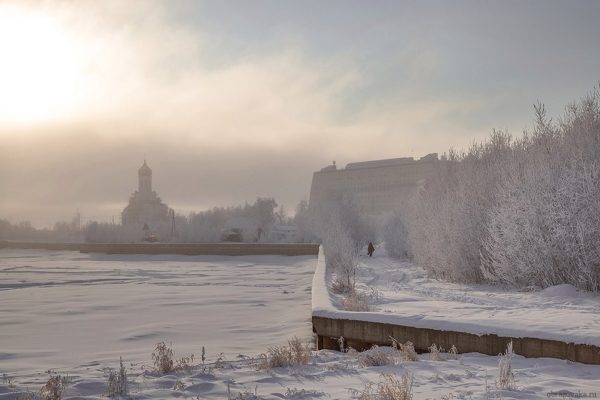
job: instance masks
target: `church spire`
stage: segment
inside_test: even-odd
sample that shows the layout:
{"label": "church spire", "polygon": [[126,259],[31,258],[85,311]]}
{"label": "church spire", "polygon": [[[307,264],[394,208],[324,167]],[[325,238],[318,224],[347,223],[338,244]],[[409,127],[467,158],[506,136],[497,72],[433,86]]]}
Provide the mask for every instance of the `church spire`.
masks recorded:
{"label": "church spire", "polygon": [[143,193],[147,193],[152,191],[152,171],[147,164],[145,158],[143,165],[139,168],[138,173],[138,190]]}

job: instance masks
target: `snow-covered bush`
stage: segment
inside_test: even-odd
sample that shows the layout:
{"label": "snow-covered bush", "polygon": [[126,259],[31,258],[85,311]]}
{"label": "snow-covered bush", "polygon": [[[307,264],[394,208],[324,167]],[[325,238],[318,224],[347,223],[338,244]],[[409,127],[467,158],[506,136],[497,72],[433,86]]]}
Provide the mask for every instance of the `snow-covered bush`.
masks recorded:
{"label": "snow-covered bush", "polygon": [[448,280],[464,282],[479,282],[484,278],[480,268],[480,257],[488,224],[488,211],[496,202],[497,186],[502,168],[506,168],[505,163],[509,161],[504,156],[510,149],[510,135],[495,131],[488,142],[472,145],[466,153],[459,153],[452,151],[442,156],[431,179],[421,192],[415,204],[414,220],[411,224],[411,248],[414,254],[415,261],[434,276]]}
{"label": "snow-covered bush", "polygon": [[450,359],[457,359],[458,357],[458,350],[456,346],[454,345],[453,344],[448,352],[448,355]]}
{"label": "snow-covered bush", "polygon": [[482,259],[482,267],[488,279],[517,286],[529,286],[546,287],[564,283],[568,283],[583,289],[596,291],[600,289],[600,279],[598,267],[600,263],[600,203],[600,115],[599,96],[597,91],[580,103],[569,107],[566,116],[560,124],[553,124],[546,116],[543,106],[536,107],[537,119],[536,126],[532,134],[524,139],[526,150],[520,152],[520,164],[505,179],[501,200],[497,207],[491,210],[489,234],[484,242],[485,253]]}
{"label": "snow-covered bush", "polygon": [[107,395],[108,397],[127,396],[128,392],[128,383],[126,370],[123,364],[121,356],[120,361],[120,366],[119,371],[110,370],[108,380]]}
{"label": "snow-covered bush", "polygon": [[498,379],[496,383],[497,388],[502,389],[506,389],[510,390],[515,389],[515,382],[514,375],[512,371],[512,367],[513,347],[512,341],[510,341],[507,346],[505,354],[500,354],[499,359],[499,364]]}
{"label": "snow-covered bush", "polygon": [[362,352],[358,355],[358,361],[360,366],[365,367],[380,366],[391,365],[395,363],[395,359],[391,353],[375,345],[369,350]]}
{"label": "snow-covered bush", "polygon": [[405,344],[399,343],[399,350],[403,361],[418,361],[418,356],[414,348],[414,346],[412,342],[408,341]]}
{"label": "snow-covered bush", "polygon": [[428,348],[430,355],[430,360],[433,361],[444,361],[445,359],[444,355],[442,354],[443,350],[442,348],[438,348],[435,343]]}
{"label": "snow-covered bush", "polygon": [[567,283],[582,289],[596,291],[600,290],[600,208],[600,91],[596,89],[579,103],[568,106],[563,118],[557,123],[548,118],[542,105],[535,106],[536,122],[533,130],[516,139],[504,132],[494,131],[486,142],[474,144],[464,153],[452,151],[441,157],[431,178],[418,194],[409,225],[410,248],[416,261],[434,277],[461,282],[480,282],[484,280],[521,287],[544,287]]}

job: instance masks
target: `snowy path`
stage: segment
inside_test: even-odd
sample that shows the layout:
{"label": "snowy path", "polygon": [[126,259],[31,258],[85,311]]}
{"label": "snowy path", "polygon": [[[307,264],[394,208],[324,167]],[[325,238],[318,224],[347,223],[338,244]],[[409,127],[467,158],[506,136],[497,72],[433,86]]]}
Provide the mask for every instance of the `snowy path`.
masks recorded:
{"label": "snowy path", "polygon": [[374,312],[381,314],[388,320],[395,315],[399,318],[410,318],[425,327],[461,331],[478,334],[493,333],[504,336],[523,337],[535,337],[587,344],[600,345],[600,296],[578,291],[570,285],[561,285],[535,292],[520,292],[510,289],[485,285],[470,285],[456,284],[428,279],[424,271],[411,263],[397,261],[380,255],[371,258],[362,256],[357,275],[357,280],[363,289],[375,288],[380,291],[381,297],[375,305]]}

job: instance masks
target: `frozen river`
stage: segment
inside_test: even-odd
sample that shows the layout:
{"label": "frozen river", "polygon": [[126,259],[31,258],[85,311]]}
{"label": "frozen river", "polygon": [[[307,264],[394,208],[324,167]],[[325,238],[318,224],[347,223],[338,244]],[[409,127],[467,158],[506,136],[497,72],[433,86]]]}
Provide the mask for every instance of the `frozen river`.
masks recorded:
{"label": "frozen river", "polygon": [[242,354],[257,354],[265,351],[267,347],[284,342],[293,335],[305,338],[311,335],[310,287],[317,257],[259,256],[228,257],[220,256],[172,256],[104,255],[49,251],[2,249],[0,253],[0,373],[23,374],[39,373],[49,369],[74,369],[101,364],[114,364],[121,355],[127,362],[150,363],[153,347],[158,341],[172,342],[176,358],[193,353],[199,356],[203,345],[211,358],[222,352],[229,358]]}

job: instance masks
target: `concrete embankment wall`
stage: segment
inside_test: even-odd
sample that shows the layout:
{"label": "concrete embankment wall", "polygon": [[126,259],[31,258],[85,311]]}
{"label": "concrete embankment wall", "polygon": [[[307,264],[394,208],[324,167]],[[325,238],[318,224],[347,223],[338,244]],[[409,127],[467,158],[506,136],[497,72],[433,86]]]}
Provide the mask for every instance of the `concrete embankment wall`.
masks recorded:
{"label": "concrete embankment wall", "polygon": [[[527,357],[548,357],[569,360],[589,364],[600,364],[600,347],[586,344],[567,343],[562,341],[529,337],[510,337],[487,334],[478,335],[471,333],[411,326],[386,322],[378,322],[371,320],[379,317],[374,313],[342,311],[335,306],[335,300],[329,291],[331,284],[331,276],[327,272],[323,251],[320,249],[312,287],[312,316],[313,330],[317,337],[317,349],[339,350],[338,338],[343,337],[345,346],[349,346],[361,351],[369,348],[373,345],[392,345],[392,338],[402,343],[409,341],[413,343],[417,352],[427,352],[429,347],[434,344],[447,350],[454,345],[460,353],[475,352],[495,356],[506,351],[507,344],[512,340],[514,353]],[[407,309],[406,314],[411,316],[411,310]]]}
{"label": "concrete embankment wall", "polygon": [[373,344],[390,346],[392,337],[399,342],[411,341],[418,352],[426,352],[429,346],[435,343],[439,347],[449,349],[454,345],[461,353],[476,352],[494,356],[506,351],[507,344],[512,340],[514,353],[527,357],[549,357],[569,360],[589,364],[600,364],[600,348],[595,346],[562,342],[535,338],[512,338],[493,335],[476,335],[467,333],[418,328],[382,323],[343,319],[336,319],[313,316],[313,329],[317,336],[317,348],[322,349],[339,350],[338,338],[343,336],[345,345],[352,347],[360,351],[370,348]]}
{"label": "concrete embankment wall", "polygon": [[0,248],[29,249],[36,249],[78,251],[85,253],[128,254],[166,254],[189,255],[225,255],[232,256],[255,255],[286,255],[290,256],[317,255],[319,246],[314,244],[278,244],[256,243],[218,243],[196,244],[170,243],[145,243],[123,244],[89,243],[52,243],[30,242],[0,241]]}

